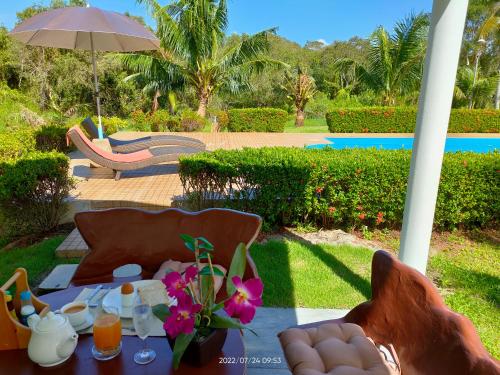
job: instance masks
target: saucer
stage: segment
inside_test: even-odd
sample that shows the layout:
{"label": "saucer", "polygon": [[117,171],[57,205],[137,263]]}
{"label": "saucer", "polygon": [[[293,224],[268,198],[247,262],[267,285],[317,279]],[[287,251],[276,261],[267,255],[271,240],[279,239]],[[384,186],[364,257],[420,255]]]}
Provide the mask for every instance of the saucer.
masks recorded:
{"label": "saucer", "polygon": [[88,314],[86,321],[81,324],[77,326],[73,326],[73,327],[77,333],[78,332],[85,330],[89,328],[93,325],[94,321],[94,319],[92,315],[90,314]]}

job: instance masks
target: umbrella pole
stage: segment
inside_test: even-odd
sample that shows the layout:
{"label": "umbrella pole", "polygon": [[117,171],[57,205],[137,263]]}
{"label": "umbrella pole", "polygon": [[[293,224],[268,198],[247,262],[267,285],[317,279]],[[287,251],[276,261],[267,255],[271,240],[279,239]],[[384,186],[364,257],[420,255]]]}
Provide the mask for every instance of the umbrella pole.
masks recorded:
{"label": "umbrella pole", "polygon": [[99,139],[103,139],[103,133],[101,116],[100,105],[99,87],[96,66],[96,62],[94,46],[93,41],[93,36],[91,32],[90,35],[90,39],[91,49],[92,61],[94,77],[95,90],[97,107],[98,121],[98,133]]}

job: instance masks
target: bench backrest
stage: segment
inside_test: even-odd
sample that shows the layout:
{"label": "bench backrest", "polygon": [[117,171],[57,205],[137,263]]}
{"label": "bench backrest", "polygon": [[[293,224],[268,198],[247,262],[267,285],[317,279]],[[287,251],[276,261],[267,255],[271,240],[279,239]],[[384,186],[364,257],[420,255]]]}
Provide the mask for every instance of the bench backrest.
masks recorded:
{"label": "bench backrest", "polygon": [[[244,243],[249,247],[259,233],[262,221],[259,216],[227,209],[210,209],[198,212],[188,212],[178,209],[169,209],[153,212],[130,208],[117,208],[108,210],[80,212],[75,215],[76,225],[90,250],[80,263],[72,280],[74,285],[113,281],[112,273],[115,268],[127,264],[139,264],[143,269],[142,278],[151,278],[163,262],[170,259],[183,262],[194,262],[194,256],[184,245],[179,235],[186,234],[197,237],[202,236],[209,240],[214,246],[213,261],[229,269],[234,252],[239,243]],[[248,251],[246,278],[257,276],[257,271]],[[223,287],[221,295],[225,296],[225,287]]]}
{"label": "bench backrest", "polygon": [[441,374],[475,374],[479,375],[500,374],[500,368],[498,362],[492,358],[484,347],[473,325],[467,318],[450,310],[445,304],[432,282],[419,272],[401,262],[386,252],[380,250],[374,254],[372,262],[372,299],[355,307],[343,320],[361,325],[366,334],[378,343],[393,345],[399,357],[403,374],[408,375]]}

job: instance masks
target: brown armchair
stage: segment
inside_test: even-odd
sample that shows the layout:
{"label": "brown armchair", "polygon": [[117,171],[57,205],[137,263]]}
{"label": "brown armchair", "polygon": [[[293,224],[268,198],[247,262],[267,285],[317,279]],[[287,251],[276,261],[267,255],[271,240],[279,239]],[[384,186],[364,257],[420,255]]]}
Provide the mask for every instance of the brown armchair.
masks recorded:
{"label": "brown armchair", "polygon": [[[372,261],[372,275],[371,279],[372,299],[359,305],[349,312],[344,318],[305,325],[296,328],[306,328],[317,327],[327,322],[338,323],[353,323],[362,327],[367,336],[371,337],[375,342],[386,346],[393,345],[399,357],[402,375],[438,375],[442,374],[465,375],[489,375],[500,374],[499,362],[492,358],[482,344],[473,324],[465,317],[452,311],[446,306],[432,282],[416,270],[402,263],[385,251],[376,251]],[[284,335],[280,334],[280,340],[287,356],[298,355],[285,350],[289,342],[284,342]]]}
{"label": "brown armchair", "polygon": [[[171,259],[183,262],[192,262],[195,258],[185,247],[179,235],[186,234],[206,237],[214,246],[214,262],[228,269],[238,243],[244,243],[249,247],[258,235],[262,222],[260,216],[226,209],[210,209],[198,212],[188,212],[178,209],[167,209],[163,211],[153,212],[129,208],[118,208],[108,210],[83,212],[75,214],[75,224],[91,250],[81,261],[72,279],[72,285],[78,285],[113,281],[113,269],[126,264],[139,264],[142,268],[141,278],[147,279],[152,277],[164,261]],[[258,271],[248,251],[245,278],[256,277]],[[217,298],[223,298],[226,294],[224,284]]]}

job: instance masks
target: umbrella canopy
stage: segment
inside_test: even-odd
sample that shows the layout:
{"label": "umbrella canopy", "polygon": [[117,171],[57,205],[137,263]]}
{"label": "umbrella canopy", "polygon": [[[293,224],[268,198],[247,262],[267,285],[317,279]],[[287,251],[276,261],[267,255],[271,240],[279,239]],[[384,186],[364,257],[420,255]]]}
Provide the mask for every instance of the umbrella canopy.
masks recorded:
{"label": "umbrella canopy", "polygon": [[11,36],[28,45],[48,47],[102,51],[113,51],[126,52],[148,50],[154,50],[159,48],[159,40],[150,31],[133,19],[121,14],[92,7],[66,7],[52,10],[38,14],[24,21],[18,25],[10,32]]}
{"label": "umbrella canopy", "polygon": [[12,37],[28,45],[37,46],[70,49],[77,49],[88,50],[92,52],[92,58],[97,107],[99,122],[99,138],[103,138],[100,108],[100,101],[95,59],[95,51],[106,51],[127,52],[159,49],[160,41],[152,33],[139,23],[131,18],[121,14],[92,7],[65,7],[44,12],[36,15],[24,21],[15,27],[10,33]]}

